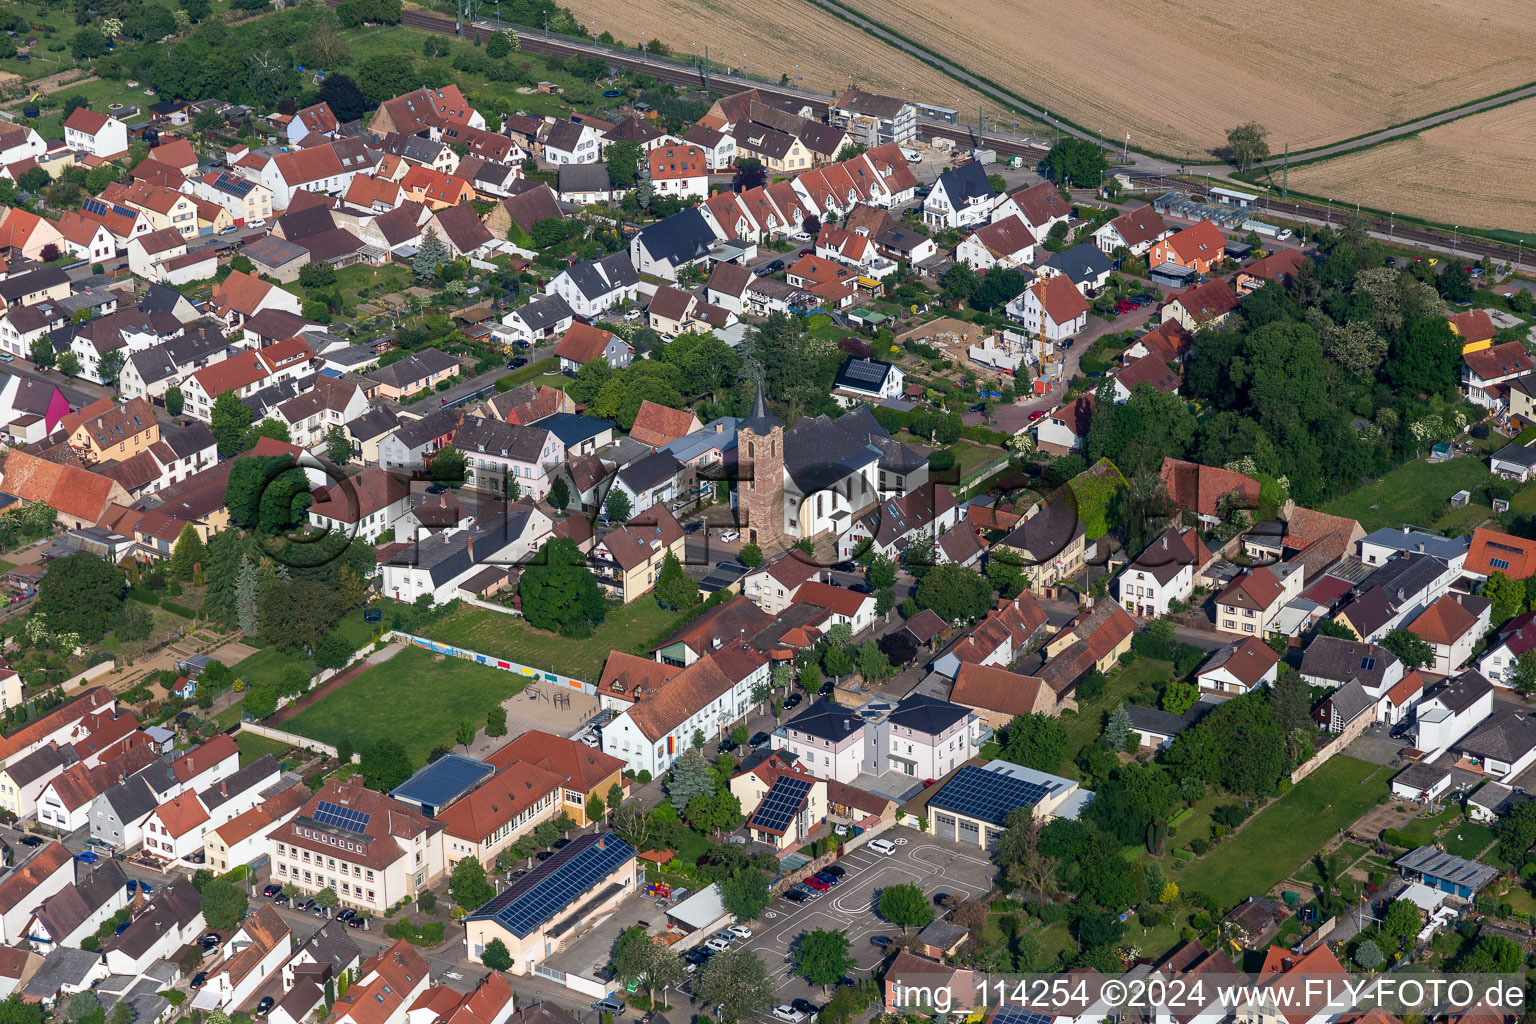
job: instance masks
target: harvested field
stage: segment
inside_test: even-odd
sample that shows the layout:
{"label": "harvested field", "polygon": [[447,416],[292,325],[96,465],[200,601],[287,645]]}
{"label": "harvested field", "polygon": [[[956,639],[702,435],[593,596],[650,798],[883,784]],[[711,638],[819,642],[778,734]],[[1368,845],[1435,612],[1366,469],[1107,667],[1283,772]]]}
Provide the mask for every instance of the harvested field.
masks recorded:
{"label": "harvested field", "polygon": [[[914,0],[867,0],[855,10],[969,70],[1112,140],[1131,134],[1132,145],[1174,156],[1203,153],[1223,143],[1227,129],[1252,119],[1268,126],[1274,151],[1289,143],[1293,151],[1349,138],[1531,82],[1536,27],[1523,0],[1299,0],[1284,5],[1260,0],[1085,0],[1069,4],[1026,4],[1021,0],[981,0],[960,4],[919,3]],[[794,32],[784,32],[781,3],[753,4],[750,16],[736,17],[739,0],[668,0],[653,13],[625,12],[623,16],[662,20],[662,38],[687,39],[693,32],[719,32],[737,55],[749,39],[791,61],[804,45],[832,52],[833,67],[875,75],[867,48],[846,43],[850,26],[839,23],[830,35],[816,26],[827,19],[807,2],[793,18]],[[954,85],[940,86],[936,99],[921,79],[909,83],[918,97],[951,106]],[[600,22],[601,0],[579,0],[582,19]]]}
{"label": "harvested field", "polygon": [[[696,51],[703,58],[707,44],[711,61],[739,69],[745,59],[749,72],[765,77],[802,76],[802,87],[832,94],[847,88],[850,74],[861,88],[900,96],[904,87],[911,98],[967,112],[973,120],[981,96],[928,65],[803,0],[659,0],[644,4],[617,4],[609,0],[573,0],[565,4],[593,35],[608,31],[630,45],[658,37],[686,58]],[[986,101],[988,108],[996,109],[996,101]]]}
{"label": "harvested field", "polygon": [[1392,143],[1290,170],[1290,185],[1298,190],[1442,222],[1481,228],[1501,228],[1520,231],[1536,231],[1536,125],[1536,99],[1529,99],[1460,119]]}

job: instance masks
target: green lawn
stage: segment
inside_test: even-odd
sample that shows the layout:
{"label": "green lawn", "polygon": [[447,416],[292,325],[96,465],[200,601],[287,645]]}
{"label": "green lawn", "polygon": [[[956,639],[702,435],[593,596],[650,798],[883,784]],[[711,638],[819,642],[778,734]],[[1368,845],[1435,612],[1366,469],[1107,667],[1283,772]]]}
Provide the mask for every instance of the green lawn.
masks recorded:
{"label": "green lawn", "polygon": [[1405,842],[1410,848],[1433,843],[1436,831],[1461,815],[1461,808],[1453,804],[1447,806],[1435,815],[1421,815],[1402,825],[1396,831],[1401,834]]}
{"label": "green lawn", "polygon": [[[359,303],[376,300],[387,294],[399,293],[417,283],[408,268],[393,263],[378,267],[359,263],[337,271],[335,288],[341,296],[344,312],[350,313]],[[280,286],[303,299],[309,292],[295,281]]]}
{"label": "green lawn", "polygon": [[1447,852],[1468,859],[1476,859],[1496,841],[1496,835],[1492,829],[1486,825],[1470,822],[1464,822],[1448,831],[1444,838],[1444,846]]}
{"label": "green lawn", "polygon": [[234,739],[239,750],[241,767],[245,767],[265,755],[270,754],[281,763],[292,749],[289,744],[250,732],[242,732],[235,735]]}
{"label": "green lawn", "polygon": [[1211,894],[1225,908],[1251,895],[1262,894],[1295,871],[1340,830],[1352,823],[1389,791],[1390,770],[1343,755],[1337,755],[1264,810],[1232,838],[1192,864],[1172,860],[1172,876],[1184,893],[1195,890]]}
{"label": "green lawn", "polygon": [[377,739],[391,738],[402,742],[417,766],[424,763],[433,746],[454,744],[458,724],[466,719],[483,729],[488,710],[520,692],[528,681],[523,677],[456,658],[442,658],[414,646],[369,669],[284,723],[285,730],[332,744],[348,736],[359,750]]}
{"label": "green lawn", "polygon": [[649,595],[620,608],[610,607],[607,617],[590,638],[575,640],[534,628],[521,618],[467,605],[442,621],[429,626],[426,632],[432,639],[587,681],[598,681],[605,658],[614,650],[631,651],[638,646],[649,644],[659,633],[679,620],[679,614],[661,608]]}
{"label": "green lawn", "polygon": [[1441,516],[1451,496],[1459,490],[1476,488],[1488,478],[1489,472],[1482,451],[1467,455],[1460,455],[1448,462],[1433,464],[1424,459],[1406,463],[1380,479],[1324,505],[1322,511],[1358,520],[1367,532],[1386,526],[1411,525],[1428,526]]}
{"label": "green lawn", "polygon": [[1130,666],[1111,676],[1106,683],[1103,693],[1094,701],[1081,702],[1076,714],[1060,717],[1069,735],[1067,774],[1075,776],[1076,768],[1070,762],[1074,761],[1078,753],[1101,735],[1106,715],[1149,683],[1161,684],[1172,674],[1172,663],[1138,656]]}
{"label": "green lawn", "polygon": [[[287,666],[296,665],[305,670],[310,677],[316,672],[314,661],[301,653],[268,646],[231,667],[235,676],[253,682],[280,682]],[[357,609],[345,615],[338,625],[355,651],[369,642],[376,635],[374,625],[364,622],[362,609]]]}

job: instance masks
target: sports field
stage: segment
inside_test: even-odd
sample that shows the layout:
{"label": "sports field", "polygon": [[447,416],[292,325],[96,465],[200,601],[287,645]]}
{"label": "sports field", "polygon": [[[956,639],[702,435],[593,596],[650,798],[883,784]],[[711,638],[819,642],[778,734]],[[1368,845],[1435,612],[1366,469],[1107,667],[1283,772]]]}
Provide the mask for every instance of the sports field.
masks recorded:
{"label": "sports field", "polygon": [[1409,138],[1290,170],[1292,189],[1440,222],[1480,228],[1499,228],[1530,232],[1536,228],[1536,99],[1528,99],[1437,126]]}
{"label": "sports field", "polygon": [[362,673],[283,724],[283,729],[330,744],[348,736],[358,750],[379,739],[390,738],[401,742],[417,766],[423,765],[430,750],[437,745],[453,746],[460,721],[469,720],[482,730],[489,710],[523,690],[526,678],[459,659],[442,658],[420,648],[410,647]]}

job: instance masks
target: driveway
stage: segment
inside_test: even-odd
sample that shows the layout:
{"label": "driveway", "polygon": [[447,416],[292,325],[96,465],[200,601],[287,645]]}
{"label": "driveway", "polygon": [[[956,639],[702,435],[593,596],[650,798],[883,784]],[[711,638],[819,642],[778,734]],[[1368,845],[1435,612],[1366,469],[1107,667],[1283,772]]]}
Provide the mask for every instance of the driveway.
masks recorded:
{"label": "driveway", "polygon": [[793,945],[800,936],[815,929],[844,930],[852,943],[851,954],[858,964],[854,977],[863,977],[882,961],[885,953],[869,941],[872,935],[898,935],[901,929],[882,920],[874,911],[884,887],[903,882],[915,883],[931,898],[941,893],[967,898],[982,895],[990,889],[994,866],[983,852],[902,827],[885,832],[883,836],[901,844],[889,858],[863,847],[837,861],[847,872],[842,882],[811,903],[799,904],[779,898],[752,924],[754,935],[746,944],[761,957],[771,978],[779,985],[780,999],[807,998],[819,1005],[825,1000],[822,992],[791,973],[790,957]]}

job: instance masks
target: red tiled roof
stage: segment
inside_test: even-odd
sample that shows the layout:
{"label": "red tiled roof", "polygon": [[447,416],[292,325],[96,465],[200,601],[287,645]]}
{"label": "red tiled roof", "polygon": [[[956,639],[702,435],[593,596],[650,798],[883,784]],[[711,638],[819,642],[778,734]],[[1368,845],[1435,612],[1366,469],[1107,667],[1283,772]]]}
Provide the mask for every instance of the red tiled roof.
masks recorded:
{"label": "red tiled roof", "polygon": [[1088,311],[1089,307],[1086,300],[1069,278],[1064,275],[1056,275],[1037,281],[1029,287],[1045,311],[1056,324],[1067,324]]}
{"label": "red tiled roof", "polygon": [[437,814],[436,818],[449,834],[477,845],[504,826],[516,820],[523,811],[537,804],[546,796],[560,791],[565,780],[563,776],[526,762],[514,762],[498,772],[484,783]]}
{"label": "red tiled roof", "polygon": [[1111,223],[1126,245],[1134,246],[1155,241],[1168,230],[1162,219],[1158,216],[1152,206],[1147,205],[1125,213],[1114,219]]}
{"label": "red tiled roof", "polygon": [[516,762],[525,762],[562,776],[583,792],[589,792],[624,768],[624,762],[618,758],[570,739],[538,730],[524,733],[489,755],[485,760],[500,771]]}
{"label": "red tiled roof", "polygon": [[1485,310],[1476,309],[1449,317],[1448,320],[1453,330],[1467,343],[1474,343],[1491,340],[1497,333],[1489,314]]}
{"label": "red tiled roof", "polygon": [[1157,355],[1149,354],[1124,367],[1115,378],[1128,390],[1133,392],[1139,383],[1148,383],[1162,393],[1177,393],[1181,383],[1181,373]]}
{"label": "red tiled roof", "polygon": [[109,120],[108,116],[90,110],[86,107],[77,107],[64,123],[64,127],[85,133],[93,136],[106,126]]}
{"label": "red tiled roof", "polygon": [[12,449],[5,461],[3,475],[0,479],[5,491],[26,502],[39,502],[75,519],[93,523],[99,520],[114,499],[127,503],[132,500],[122,486],[109,477],[72,465],[63,465],[39,458],[21,449]]}
{"label": "red tiled roof", "polygon": [[1016,717],[1037,712],[1052,714],[1056,707],[1056,693],[1039,678],[1015,673],[1002,668],[967,663],[962,664],[955,678],[950,700],[963,706],[994,711]]}
{"label": "red tiled roof", "polygon": [[642,401],[630,432],[631,437],[653,447],[659,447],[684,436],[699,427],[698,418],[691,412],[674,409],[646,399]]}
{"label": "red tiled roof", "polygon": [[1182,265],[1193,265],[1196,260],[1207,261],[1219,259],[1224,254],[1225,239],[1215,224],[1208,220],[1204,220],[1169,237],[1166,242],[1176,255]]}
{"label": "red tiled roof", "polygon": [[1527,373],[1536,367],[1522,342],[1512,341],[1481,350],[1467,353],[1463,356],[1464,362],[1478,377],[1486,381],[1517,374]]}
{"label": "red tiled roof", "polygon": [[1247,507],[1255,507],[1259,498],[1260,485],[1256,480],[1236,472],[1165,457],[1160,474],[1171,500],[1178,509],[1209,516],[1217,515],[1218,500],[1227,494],[1235,492],[1241,495]]}
{"label": "red tiled roof", "polygon": [[807,581],[800,586],[795,595],[794,603],[814,605],[850,619],[855,618],[867,602],[873,601],[873,596],[815,581]]}
{"label": "red tiled roof", "polygon": [[[1530,540],[1479,526],[1473,533],[1470,548],[1464,564],[1465,571],[1487,575],[1499,570],[1513,579],[1525,579],[1536,573],[1536,541]],[[1493,559],[1499,559],[1502,565],[1494,566]]]}
{"label": "red tiled roof", "polygon": [[1197,325],[1205,324],[1237,309],[1240,303],[1238,298],[1224,280],[1215,279],[1194,286],[1174,296],[1170,301],[1176,301],[1182,306]]}
{"label": "red tiled roof", "polygon": [[1035,245],[1037,240],[1023,220],[1017,214],[978,228],[973,234],[973,238],[995,256],[1000,258],[1012,256]]}
{"label": "red tiled roof", "polygon": [[1455,595],[1447,593],[1433,602],[1417,615],[1407,629],[1430,644],[1449,647],[1477,625],[1478,617],[1460,602]]}
{"label": "red tiled roof", "polygon": [[656,148],[647,155],[651,179],[660,181],[702,176],[707,174],[705,152],[695,145],[670,145]]}
{"label": "red tiled roof", "polygon": [[1293,277],[1307,261],[1306,257],[1299,249],[1281,249],[1250,264],[1240,272],[1245,275],[1262,279],[1286,281]]}
{"label": "red tiled roof", "polygon": [[558,357],[579,363],[583,365],[601,356],[614,335],[610,332],[592,326],[588,324],[578,322],[573,324],[564,334],[553,353]]}

